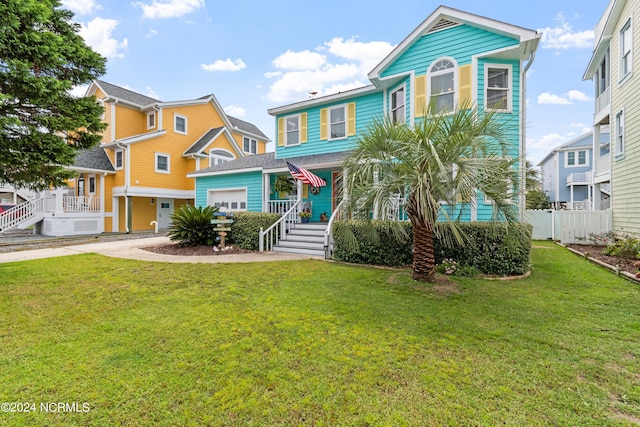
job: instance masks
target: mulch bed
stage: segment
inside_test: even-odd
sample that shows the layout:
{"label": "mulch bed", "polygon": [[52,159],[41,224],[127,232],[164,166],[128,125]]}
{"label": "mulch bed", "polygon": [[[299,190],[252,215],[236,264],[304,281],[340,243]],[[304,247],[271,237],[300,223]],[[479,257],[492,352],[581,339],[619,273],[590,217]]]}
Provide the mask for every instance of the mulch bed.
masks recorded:
{"label": "mulch bed", "polygon": [[588,254],[590,258],[593,258],[612,266],[618,265],[622,271],[626,271],[634,275],[640,271],[640,260],[631,258],[622,258],[604,255],[603,253],[605,246],[568,244],[566,246],[571,248],[584,254]]}
{"label": "mulch bed", "polygon": [[150,252],[167,255],[190,256],[207,256],[228,255],[235,254],[252,253],[253,251],[240,248],[233,246],[226,246],[226,249],[221,249],[211,246],[204,246],[182,247],[179,244],[174,243],[170,244],[140,248],[143,250]]}

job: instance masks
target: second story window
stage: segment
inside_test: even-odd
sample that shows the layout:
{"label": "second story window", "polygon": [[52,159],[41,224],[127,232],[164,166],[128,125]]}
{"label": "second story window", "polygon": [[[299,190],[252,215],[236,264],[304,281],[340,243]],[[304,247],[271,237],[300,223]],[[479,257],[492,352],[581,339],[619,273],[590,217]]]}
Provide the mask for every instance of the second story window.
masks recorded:
{"label": "second story window", "polygon": [[152,113],[147,113],[147,129],[151,129],[155,128],[155,119],[156,117],[155,112],[150,112]]}
{"label": "second story window", "polygon": [[624,113],[625,112],[621,111],[616,114],[616,139],[615,150],[616,150],[615,154],[616,158],[620,158],[620,157],[624,156],[625,149],[624,120]]}
{"label": "second story window", "polygon": [[123,150],[116,150],[115,153],[115,169],[118,170],[123,169]]}
{"label": "second story window", "polygon": [[174,131],[177,133],[183,134],[187,135],[187,117],[181,115],[175,114],[174,117]]}
{"label": "second story window", "polygon": [[285,129],[286,137],[285,144],[286,146],[297,145],[300,143],[300,139],[299,116],[297,115],[293,116],[285,118]]}
{"label": "second story window", "polygon": [[170,173],[170,158],[168,154],[156,153],[155,154],[155,172],[162,173]]}
{"label": "second story window", "polygon": [[631,73],[632,69],[632,37],[631,20],[629,19],[622,28],[620,32],[620,80],[624,79],[627,75]]}
{"label": "second story window", "polygon": [[486,78],[485,95],[485,108],[487,109],[511,111],[511,91],[510,66],[498,66],[492,65],[486,67],[485,78]]}
{"label": "second story window", "polygon": [[329,108],[329,140],[345,138],[346,136],[346,109],[344,105],[336,107]]}
{"label": "second story window", "polygon": [[455,82],[455,72],[456,66],[451,59],[440,59],[434,63],[429,70],[430,76],[429,80],[430,86],[430,97],[429,101],[433,113],[449,112],[454,110],[455,94],[456,89]]}
{"label": "second story window", "polygon": [[257,140],[251,138],[245,137],[243,137],[243,149],[244,153],[257,154]]}
{"label": "second story window", "polygon": [[579,150],[577,151],[570,151],[566,153],[566,160],[565,164],[567,167],[578,166],[588,166],[588,154],[586,150]]}
{"label": "second story window", "polygon": [[394,122],[401,123],[405,123],[405,90],[404,86],[399,88],[391,93],[390,106],[391,118]]}

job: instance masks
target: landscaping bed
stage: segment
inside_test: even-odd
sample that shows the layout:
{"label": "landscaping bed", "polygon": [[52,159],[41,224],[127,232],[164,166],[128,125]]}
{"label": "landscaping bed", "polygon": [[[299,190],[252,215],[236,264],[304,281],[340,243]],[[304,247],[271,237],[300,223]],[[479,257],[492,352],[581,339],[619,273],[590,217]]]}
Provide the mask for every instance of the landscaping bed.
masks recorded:
{"label": "landscaping bed", "polygon": [[618,266],[621,271],[625,271],[635,275],[635,274],[639,272],[640,259],[634,258],[617,257],[613,256],[604,255],[603,252],[607,246],[597,245],[588,245],[568,244],[567,247],[579,252],[583,254],[587,254],[589,258],[592,258],[614,267]]}
{"label": "landscaping bed", "polygon": [[143,250],[150,252],[168,255],[187,256],[211,256],[250,253],[253,251],[230,245],[220,249],[218,246],[207,246],[203,245],[186,247],[175,244],[167,244],[140,248]]}

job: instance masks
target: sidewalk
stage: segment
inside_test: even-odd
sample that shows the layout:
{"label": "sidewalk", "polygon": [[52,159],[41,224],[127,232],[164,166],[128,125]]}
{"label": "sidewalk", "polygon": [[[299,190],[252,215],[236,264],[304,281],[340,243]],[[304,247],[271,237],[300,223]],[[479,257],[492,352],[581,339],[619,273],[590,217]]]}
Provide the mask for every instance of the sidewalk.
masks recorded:
{"label": "sidewalk", "polygon": [[0,263],[15,262],[89,253],[95,253],[111,257],[131,259],[146,261],[182,263],[218,263],[263,262],[317,258],[307,255],[292,254],[276,252],[260,252],[231,255],[191,256],[180,256],[159,254],[139,249],[143,247],[159,245],[170,243],[169,237],[164,236],[129,240],[82,244],[69,246],[4,253],[0,253]]}

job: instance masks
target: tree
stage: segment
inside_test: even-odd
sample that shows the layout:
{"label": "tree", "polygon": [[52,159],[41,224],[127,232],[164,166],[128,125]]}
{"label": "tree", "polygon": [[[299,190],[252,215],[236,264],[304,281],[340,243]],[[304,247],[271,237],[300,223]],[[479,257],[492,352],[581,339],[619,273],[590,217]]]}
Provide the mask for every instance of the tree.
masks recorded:
{"label": "tree", "polygon": [[384,218],[393,208],[392,200],[404,194],[406,198],[406,212],[412,224],[414,249],[413,262],[413,279],[433,282],[435,277],[434,236],[438,231],[435,225],[438,220],[448,224],[458,243],[463,244],[465,239],[456,223],[459,219],[464,202],[471,202],[479,190],[492,200],[494,211],[493,219],[502,224],[517,222],[516,193],[518,178],[518,158],[513,158],[505,138],[509,130],[507,122],[498,119],[490,112],[479,114],[475,108],[461,108],[449,114],[435,114],[411,127],[388,119],[375,121],[359,139],[355,151],[345,160],[346,178],[350,205],[354,216],[368,217],[371,209]]}
{"label": "tree", "polygon": [[86,45],[78,33],[79,26],[71,21],[73,13],[61,8],[59,0],[7,0],[0,3],[0,182],[6,182],[18,187],[41,189],[60,185],[74,174],[63,167],[73,164],[76,154],[79,150],[92,147],[100,141],[99,132],[105,128],[101,118],[103,110],[93,97],[77,98],[70,95],[69,91],[73,86],[85,84],[105,73],[105,59]]}
{"label": "tree", "polygon": [[538,188],[538,189],[529,190],[526,195],[526,209],[548,209],[550,204],[548,194],[543,190]]}
{"label": "tree", "polygon": [[532,190],[536,190],[540,188],[540,180],[539,178],[540,174],[539,170],[534,167],[532,163],[528,160],[526,160],[525,165],[525,188],[527,192]]}

